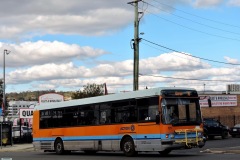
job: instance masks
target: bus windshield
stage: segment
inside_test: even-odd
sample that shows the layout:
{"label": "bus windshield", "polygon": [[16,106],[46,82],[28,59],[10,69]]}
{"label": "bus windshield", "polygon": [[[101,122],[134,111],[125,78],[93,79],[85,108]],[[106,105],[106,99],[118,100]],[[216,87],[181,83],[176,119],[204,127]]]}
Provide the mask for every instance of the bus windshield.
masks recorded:
{"label": "bus windshield", "polygon": [[197,98],[164,98],[162,101],[162,120],[163,124],[182,125],[200,125],[202,121],[201,118],[200,108],[199,103]]}

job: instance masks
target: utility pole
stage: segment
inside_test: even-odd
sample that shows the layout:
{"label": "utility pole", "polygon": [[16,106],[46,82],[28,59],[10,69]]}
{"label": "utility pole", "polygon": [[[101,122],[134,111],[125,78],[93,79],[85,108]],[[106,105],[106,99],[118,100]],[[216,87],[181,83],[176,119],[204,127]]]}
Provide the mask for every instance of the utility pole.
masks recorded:
{"label": "utility pole", "polygon": [[5,80],[5,55],[7,55],[11,52],[8,50],[4,49],[3,56],[3,99],[2,112],[4,113],[5,108],[6,106],[6,102],[5,89],[6,85]]}
{"label": "utility pole", "polygon": [[134,53],[134,64],[133,71],[134,69],[133,76],[133,91],[138,90],[139,82],[138,77],[139,79],[139,20],[140,22],[139,18],[138,5],[139,1],[142,1],[140,0],[134,0],[134,1],[127,3],[133,5],[134,5],[135,9],[135,13],[134,28],[134,37],[133,41],[134,41],[133,45]]}

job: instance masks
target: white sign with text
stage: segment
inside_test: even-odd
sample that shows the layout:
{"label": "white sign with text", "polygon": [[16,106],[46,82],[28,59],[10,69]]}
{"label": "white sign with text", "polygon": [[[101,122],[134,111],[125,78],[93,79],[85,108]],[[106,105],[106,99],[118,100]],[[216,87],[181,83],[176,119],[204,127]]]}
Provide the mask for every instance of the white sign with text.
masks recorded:
{"label": "white sign with text", "polygon": [[64,101],[64,99],[63,95],[58,94],[54,93],[49,93],[47,94],[46,94],[39,96],[39,104],[46,103],[60,102]]}
{"label": "white sign with text", "polygon": [[211,101],[211,103],[213,107],[216,106],[237,106],[237,95],[199,95],[200,98],[199,103],[200,101],[200,106],[203,107],[208,107],[208,99],[212,100]]}
{"label": "white sign with text", "polygon": [[19,111],[20,115],[19,113],[20,117],[18,118],[31,119],[33,118],[33,110],[35,109],[20,109],[20,113]]}

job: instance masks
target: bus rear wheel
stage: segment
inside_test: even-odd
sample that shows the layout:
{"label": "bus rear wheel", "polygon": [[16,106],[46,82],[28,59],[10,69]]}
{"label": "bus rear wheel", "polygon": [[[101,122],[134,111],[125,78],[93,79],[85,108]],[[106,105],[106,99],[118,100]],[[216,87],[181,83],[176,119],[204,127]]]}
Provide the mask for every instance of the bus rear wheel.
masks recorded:
{"label": "bus rear wheel", "polygon": [[56,154],[62,155],[63,153],[64,155],[64,148],[63,143],[61,139],[58,139],[55,141],[55,145],[54,146]]}
{"label": "bus rear wheel", "polygon": [[126,137],[123,142],[122,149],[125,155],[129,157],[135,156],[137,153],[135,150],[134,143],[131,137]]}

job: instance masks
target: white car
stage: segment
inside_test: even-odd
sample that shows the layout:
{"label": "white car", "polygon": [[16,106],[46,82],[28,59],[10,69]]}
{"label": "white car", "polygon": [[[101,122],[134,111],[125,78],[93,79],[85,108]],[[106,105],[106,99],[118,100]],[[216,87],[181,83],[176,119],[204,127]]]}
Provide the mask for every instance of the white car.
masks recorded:
{"label": "white car", "polygon": [[[20,139],[20,126],[13,126],[12,129],[12,137],[14,141],[19,141]],[[21,126],[21,137],[22,139],[24,135],[25,136],[29,134],[29,131],[27,126]]]}

